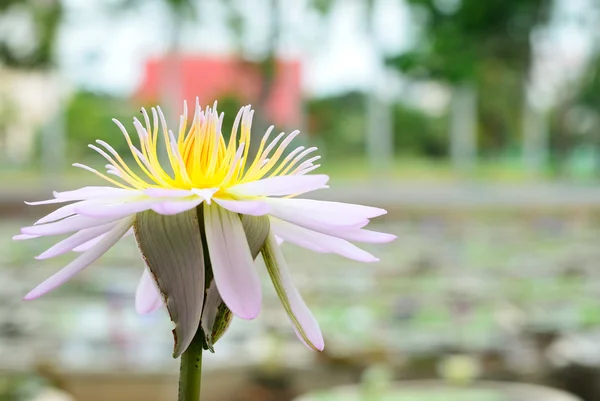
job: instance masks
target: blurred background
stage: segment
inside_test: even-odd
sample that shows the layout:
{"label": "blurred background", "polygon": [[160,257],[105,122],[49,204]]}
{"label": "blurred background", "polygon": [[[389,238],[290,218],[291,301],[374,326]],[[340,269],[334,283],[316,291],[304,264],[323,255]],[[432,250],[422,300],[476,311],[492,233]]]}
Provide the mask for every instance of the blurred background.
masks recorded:
{"label": "blurred background", "polygon": [[[600,1],[591,0],[0,0],[0,374],[0,401],[35,401],[172,400],[176,393],[178,361],[171,359],[171,327],[165,308],[142,318],[135,313],[133,295],[143,267],[132,239],[125,240],[77,278],[41,300],[25,304],[20,297],[71,259],[71,255],[41,262],[32,259],[52,243],[44,240],[13,243],[10,236],[50,209],[25,207],[23,200],[48,199],[52,191],[99,183],[94,176],[69,166],[76,161],[100,168],[103,164],[85,145],[101,138],[126,155],[127,146],[111,118],[118,118],[129,127],[140,106],[161,104],[172,122],[177,120],[184,100],[211,104],[218,99],[227,132],[240,105],[251,103],[257,111],[254,130],[258,139],[271,123],[280,131],[303,130],[297,143],[320,146],[324,172],[331,175],[331,189],[313,197],[380,206],[390,210],[374,227],[399,236],[393,244],[366,248],[382,258],[379,264],[364,265],[330,255],[315,254],[290,245],[283,247],[298,285],[322,326],[327,346],[322,354],[308,351],[297,340],[271,287],[264,285],[265,309],[255,322],[235,320],[229,332],[205,359],[204,400],[301,400],[486,401],[600,401],[600,213]],[[514,383],[533,383],[540,387],[521,387]]]}

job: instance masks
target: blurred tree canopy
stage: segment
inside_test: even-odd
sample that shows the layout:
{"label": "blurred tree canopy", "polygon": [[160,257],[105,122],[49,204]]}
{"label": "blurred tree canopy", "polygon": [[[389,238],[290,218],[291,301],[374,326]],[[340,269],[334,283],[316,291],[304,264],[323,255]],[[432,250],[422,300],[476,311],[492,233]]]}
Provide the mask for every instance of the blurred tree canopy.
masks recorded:
{"label": "blurred tree canopy", "polygon": [[469,84],[474,85],[478,94],[479,131],[481,150],[496,152],[505,149],[518,140],[525,87],[532,65],[532,53],[531,34],[549,21],[554,0],[407,0],[420,26],[419,39],[413,50],[388,58],[388,64],[409,76],[419,79],[434,79],[454,85]]}
{"label": "blurred tree canopy", "polygon": [[0,64],[18,68],[45,68],[52,64],[57,33],[63,16],[63,8],[59,0],[0,0],[0,24],[4,18],[8,27],[8,18],[25,27],[27,32],[18,35],[15,29],[8,29],[0,32]]}

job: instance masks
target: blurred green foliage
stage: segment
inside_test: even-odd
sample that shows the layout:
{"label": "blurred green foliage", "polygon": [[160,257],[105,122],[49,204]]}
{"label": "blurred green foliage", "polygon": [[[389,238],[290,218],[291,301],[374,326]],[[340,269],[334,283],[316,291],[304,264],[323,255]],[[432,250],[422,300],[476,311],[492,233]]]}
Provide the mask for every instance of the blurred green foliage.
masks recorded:
{"label": "blurred green foliage", "polygon": [[433,79],[455,85],[470,84],[475,86],[478,94],[479,132],[479,145],[484,152],[496,154],[519,142],[521,114],[524,104],[524,92],[531,68],[533,57],[531,34],[537,29],[546,25],[550,19],[553,0],[407,0],[420,27],[419,38],[415,47],[410,51],[388,58],[387,62],[392,67],[416,79]]}
{"label": "blurred green foliage", "polygon": [[[341,95],[307,101],[308,125],[308,132],[323,144],[328,155],[335,157],[361,156],[364,151],[365,143],[364,132],[366,128],[366,117],[364,112],[365,94],[358,92],[352,92]],[[393,120],[394,145],[397,154],[409,154],[437,158],[446,156],[448,151],[447,130],[447,118],[443,116],[433,116],[417,108],[401,103],[397,103],[392,106]]]}
{"label": "blurred green foliage", "polygon": [[2,18],[7,18],[11,15],[16,15],[31,26],[32,39],[28,37],[26,42],[22,39],[16,38],[13,30],[6,30],[4,35],[0,34],[0,63],[11,67],[24,68],[44,68],[52,65],[57,35],[63,15],[63,7],[60,0],[0,0],[0,24]]}
{"label": "blurred green foliage", "polygon": [[93,144],[98,138],[107,142],[119,152],[126,155],[130,153],[129,149],[123,135],[118,127],[111,121],[114,117],[125,125],[133,138],[138,137],[131,124],[133,115],[141,118],[139,110],[126,100],[108,95],[84,91],[80,91],[73,95],[66,108],[66,133],[68,144],[68,153],[74,157],[85,157],[95,153],[87,148],[87,144]]}

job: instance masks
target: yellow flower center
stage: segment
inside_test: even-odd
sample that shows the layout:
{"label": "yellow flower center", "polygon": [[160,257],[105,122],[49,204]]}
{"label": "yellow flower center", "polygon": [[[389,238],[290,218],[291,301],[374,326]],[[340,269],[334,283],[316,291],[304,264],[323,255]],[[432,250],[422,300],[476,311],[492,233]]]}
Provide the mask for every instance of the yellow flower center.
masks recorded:
{"label": "yellow flower center", "polygon": [[[267,145],[272,126],[262,139],[255,157],[251,163],[248,162],[251,138],[251,127],[253,112],[249,106],[243,107],[236,117],[228,143],[221,133],[223,114],[219,115],[216,109],[216,104],[203,112],[197,102],[196,110],[191,126],[187,129],[187,107],[185,103],[177,137],[168,128],[162,110],[152,108],[153,123],[151,126],[149,114],[142,108],[145,125],[134,117],[134,124],[139,137],[140,149],[136,148],[123,125],[116,120],[124,135],[135,161],[141,172],[136,173],[127,164],[110,146],[102,141],[96,141],[107,148],[113,157],[94,145],[90,145],[109,161],[108,172],[120,178],[120,182],[85,166],[77,165],[92,171],[113,184],[123,188],[140,190],[150,188],[185,189],[197,189],[220,188],[216,195],[225,195],[228,187],[257,180],[270,176],[294,174],[305,166],[296,166],[301,159],[317,148],[311,148],[304,151],[304,147],[297,148],[280,162],[281,158],[290,142],[300,132],[294,131],[281,141],[285,134],[283,132]],[[171,173],[166,172],[159,160],[159,132],[161,130]]]}

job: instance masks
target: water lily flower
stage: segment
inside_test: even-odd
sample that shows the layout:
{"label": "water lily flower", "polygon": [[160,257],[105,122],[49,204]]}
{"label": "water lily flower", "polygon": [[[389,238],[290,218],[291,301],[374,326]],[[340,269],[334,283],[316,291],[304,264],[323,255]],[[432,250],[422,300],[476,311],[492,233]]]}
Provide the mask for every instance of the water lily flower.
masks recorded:
{"label": "water lily flower", "polygon": [[[82,252],[77,258],[26,295],[25,300],[34,299],[53,290],[93,263],[125,236],[133,232],[146,266],[136,293],[136,307],[139,313],[148,313],[165,304],[175,325],[175,356],[181,355],[191,342],[199,326],[211,334],[219,323],[219,305],[243,319],[254,319],[261,311],[261,285],[254,260],[262,253],[269,274],[278,295],[300,340],[312,349],[323,350],[324,342],[318,324],[294,285],[279,246],[281,240],[323,253],[333,253],[362,262],[374,262],[378,259],[349,242],[382,243],[393,240],[395,236],[364,229],[370,219],[387,213],[383,209],[359,205],[298,198],[302,194],[327,187],[329,176],[311,173],[319,167],[316,147],[287,149],[300,132],[282,133],[270,140],[273,127],[269,128],[258,146],[255,157],[251,158],[250,134],[253,112],[248,105],[237,114],[230,137],[226,140],[221,131],[223,115],[217,113],[216,104],[203,110],[196,100],[196,109],[189,128],[186,104],[180,119],[177,135],[171,131],[160,108],[152,108],[151,116],[142,108],[143,123],[135,117],[133,122],[139,143],[137,147],[127,130],[119,121],[113,120],[121,130],[131,152],[129,165],[108,143],[100,140],[89,146],[108,161],[105,174],[81,163],[73,165],[98,175],[110,185],[84,187],[73,191],[55,192],[53,199],[28,203],[34,205],[67,203],[30,226],[22,228],[17,240],[65,234],[72,234],[39,255],[38,259],[51,258],[71,251]],[[164,146],[164,161],[159,161],[159,149]]]}

